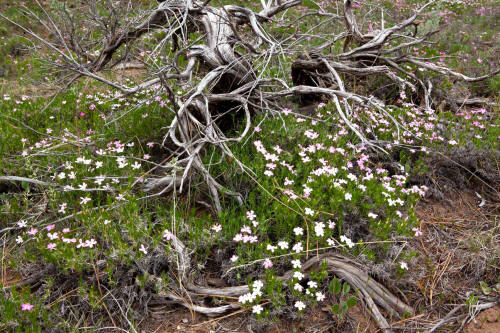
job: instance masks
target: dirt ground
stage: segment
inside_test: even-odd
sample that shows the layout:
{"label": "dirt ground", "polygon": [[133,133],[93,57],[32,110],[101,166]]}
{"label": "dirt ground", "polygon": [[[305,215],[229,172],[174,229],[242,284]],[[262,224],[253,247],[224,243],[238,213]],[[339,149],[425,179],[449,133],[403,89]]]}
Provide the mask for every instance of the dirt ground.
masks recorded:
{"label": "dirt ground", "polygon": [[[165,314],[164,319],[159,319],[149,320],[141,326],[140,333],[201,333],[232,332],[245,333],[249,332],[276,333],[303,332],[363,332],[372,333],[376,332],[376,327],[364,309],[360,307],[356,306],[342,324],[336,323],[332,318],[330,313],[326,311],[328,309],[317,307],[311,309],[298,318],[293,320],[282,318],[273,323],[269,323],[265,325],[259,324],[250,316],[248,312],[242,312],[227,316],[221,319],[211,319],[205,316],[196,315],[193,321],[189,311],[181,309]],[[351,324],[357,322],[356,327]]]}
{"label": "dirt ground", "polygon": [[[277,333],[300,332],[356,332],[373,333],[380,332],[365,310],[357,306],[352,310],[348,319],[353,321],[349,327],[343,326],[339,327],[330,319],[330,315],[318,308],[314,309],[296,321],[279,320],[274,324],[259,330],[253,329],[249,327],[250,320],[248,314],[240,314],[219,320],[212,320],[203,316],[196,316],[195,322],[191,322],[189,311],[180,310],[169,313],[164,320],[158,319],[150,321],[142,327],[140,333],[194,333],[239,332],[243,333],[250,332]],[[463,333],[500,333],[500,305],[495,306],[495,307],[482,311],[475,319],[465,326]],[[453,332],[456,331],[444,328],[438,332]]]}
{"label": "dirt ground", "polygon": [[498,305],[482,312],[470,323],[468,325],[464,331],[464,333],[500,333],[500,306]]}

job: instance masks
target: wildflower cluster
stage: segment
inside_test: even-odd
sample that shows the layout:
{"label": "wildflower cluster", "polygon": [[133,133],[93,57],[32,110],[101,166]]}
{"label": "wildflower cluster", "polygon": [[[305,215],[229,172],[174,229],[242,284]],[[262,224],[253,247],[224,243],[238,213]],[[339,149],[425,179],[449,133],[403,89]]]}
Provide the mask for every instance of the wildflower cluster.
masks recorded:
{"label": "wildflower cluster", "polygon": [[[55,115],[48,114],[42,128],[37,129],[38,136],[29,131],[25,136],[12,140],[9,149],[17,148],[21,151],[15,157],[24,167],[28,176],[47,181],[47,211],[49,218],[40,223],[40,214],[22,214],[15,227],[21,231],[16,237],[16,243],[28,252],[35,248],[50,261],[75,268],[89,265],[88,257],[107,249],[115,253],[118,247],[124,255],[130,245],[126,229],[137,223],[133,217],[140,208],[133,203],[136,198],[130,190],[132,185],[143,183],[143,167],[153,167],[152,156],[156,143],[152,141],[143,142],[117,138],[104,125],[112,111],[130,106],[144,105],[135,109],[131,116],[139,116],[134,129],[142,131],[152,126],[148,117],[155,116],[161,108],[168,108],[168,100],[156,94],[158,85],[141,94],[126,99],[118,94],[101,92],[86,95],[67,93],[51,105]],[[11,106],[16,105],[11,112],[16,113],[18,107],[26,109],[39,108],[42,101],[34,101],[24,95],[18,98],[5,94],[2,99]],[[147,254],[147,248],[141,243],[153,236],[152,230],[140,227],[136,231],[139,237],[133,240],[132,248],[138,253]],[[13,202],[11,212],[17,215],[25,209],[19,206],[30,201]],[[71,126],[62,128],[57,124],[67,115]],[[47,169],[39,170],[39,164],[47,165]],[[121,224],[128,215],[131,220]]]}

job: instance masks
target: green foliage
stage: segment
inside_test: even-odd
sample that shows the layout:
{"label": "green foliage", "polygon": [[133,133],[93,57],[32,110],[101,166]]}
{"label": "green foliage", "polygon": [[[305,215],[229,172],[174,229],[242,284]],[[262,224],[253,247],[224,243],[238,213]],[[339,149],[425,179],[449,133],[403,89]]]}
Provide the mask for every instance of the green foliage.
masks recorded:
{"label": "green foliage", "polygon": [[471,308],[478,304],[479,300],[478,296],[477,296],[473,293],[471,293],[469,297],[468,297],[466,301],[466,305],[470,308]]}
{"label": "green foliage", "polygon": [[[281,281],[272,267],[262,268],[264,259],[279,267],[301,273],[300,264],[314,253],[333,248],[355,256],[361,254],[375,262],[381,260],[387,249],[385,241],[403,237],[413,237],[417,223],[415,208],[423,189],[411,187],[409,175],[429,172],[423,160],[428,152],[447,152],[470,144],[481,149],[497,149],[500,132],[498,113],[480,109],[426,113],[403,100],[390,110],[395,121],[376,110],[355,109],[352,120],[356,128],[371,129],[363,133],[369,138],[378,140],[389,155],[378,156],[367,148],[339,116],[333,104],[317,106],[312,119],[299,114],[286,112],[254,115],[252,122],[259,125],[244,142],[231,146],[234,156],[222,155],[219,149],[208,149],[204,160],[215,177],[229,188],[245,193],[245,207],[240,207],[229,195],[223,198],[224,211],[217,216],[192,204],[196,199],[209,197],[205,186],[192,186],[187,197],[148,197],[134,188],[138,181],[151,172],[157,177],[166,176],[165,171],[155,168],[170,154],[160,146],[166,127],[175,116],[168,97],[152,89],[128,98],[115,95],[101,84],[82,81],[51,99],[24,95],[29,76],[42,82],[55,82],[59,77],[43,72],[43,63],[24,51],[32,46],[1,23],[0,77],[21,80],[19,85],[2,85],[0,109],[0,175],[9,174],[56,183],[58,187],[43,187],[26,181],[9,183],[9,192],[0,194],[0,227],[13,227],[9,260],[12,267],[19,269],[30,262],[54,263],[64,273],[70,275],[92,271],[99,260],[106,261],[105,275],[110,286],[119,284],[112,275],[116,267],[132,265],[154,250],[171,253],[171,244],[162,237],[166,229],[183,241],[201,266],[213,258],[216,250],[238,257],[233,263],[224,257],[224,265],[233,264],[232,281],[255,283],[257,278],[263,279],[261,293],[245,304],[249,310],[263,303],[263,308],[257,317],[264,319],[274,310],[292,304],[302,313],[302,305],[320,303],[327,287],[335,301],[330,310],[341,322],[349,309],[357,305],[357,299],[349,284],[336,278],[327,283],[328,272],[324,266],[304,277],[298,274],[288,281]],[[460,14],[464,9],[452,3],[435,8],[420,32],[443,28],[445,33],[436,38],[437,45],[413,50],[422,56],[435,57],[463,72],[485,73],[486,65],[496,54],[482,53],[467,43],[495,41],[495,32],[490,26],[491,17],[473,16],[463,18],[470,28],[446,26],[439,10],[448,9]],[[0,330],[20,332],[40,332],[58,325],[63,329],[72,329],[68,319],[55,318],[48,306],[53,281],[47,279],[47,293],[36,299],[28,288],[14,288],[8,293],[0,293]],[[306,35],[319,21],[313,16],[299,26],[271,22],[270,34],[279,37],[297,33]],[[103,310],[102,296],[97,286],[81,282],[77,293],[94,311]],[[261,75],[284,78],[289,84],[290,61],[284,61],[279,68],[271,66]],[[472,88],[477,92],[495,94],[500,90],[500,80],[498,76]],[[423,73],[415,66],[408,66],[407,71],[425,78],[440,79],[442,90],[452,89],[453,83],[434,75]],[[232,241],[246,225],[257,238],[256,242]],[[230,121],[234,132],[240,133],[246,124],[235,111]],[[112,186],[114,191],[81,192],[77,189],[84,184],[93,187]],[[158,32],[142,42],[146,48],[165,38],[165,32]],[[141,288],[149,288],[148,274],[142,273],[135,279]],[[417,253],[401,251],[396,260],[408,263]],[[329,48],[333,55],[342,52],[344,40],[339,40]],[[499,288],[482,282],[478,288],[486,295]],[[305,40],[296,46],[306,50],[322,42]],[[369,155],[365,162],[373,172],[373,179],[357,163]],[[23,23],[20,13],[10,9],[6,14]],[[272,160],[258,147],[263,147],[268,154],[277,154],[282,165]],[[478,303],[478,297],[472,294],[466,304],[471,307]],[[21,311],[21,305],[28,303],[35,305],[31,311]],[[318,10],[316,2],[306,1],[301,5]],[[174,93],[185,93],[188,87],[173,86]],[[286,13],[295,19],[301,15],[294,8]],[[154,68],[161,60],[144,57]],[[393,2],[385,1],[385,10],[394,11]],[[398,90],[395,86],[387,93],[397,99]],[[175,283],[162,271],[164,284]],[[247,219],[246,211],[256,214],[256,220]],[[116,160],[121,156],[128,165],[122,167]],[[179,65],[183,67],[188,59],[181,55]],[[328,166],[332,174],[319,171],[323,166]],[[61,2],[51,1],[52,6],[61,9]],[[398,15],[407,15],[409,8],[402,8]],[[17,223],[25,220],[27,227],[16,227]],[[102,175],[112,177],[97,183]],[[246,1],[225,2],[248,5]],[[481,36],[472,34],[483,27]],[[372,84],[383,86],[383,79]],[[75,190],[60,190],[71,185]],[[193,32],[192,40],[201,36]],[[402,275],[407,270],[396,268]],[[471,54],[466,62],[463,54]],[[374,13],[374,22],[381,18]],[[443,56],[440,50],[450,50]],[[362,233],[356,228],[362,224]]]}
{"label": "green foliage", "polygon": [[[43,306],[44,302],[49,299],[49,295],[45,294],[39,299],[34,298],[29,288],[10,289],[10,297],[3,293],[0,293],[0,322],[0,331],[17,332],[21,333],[28,332],[43,332],[49,328],[62,327],[54,322],[54,316],[47,307]],[[28,307],[29,310],[23,310],[23,304]],[[1,283],[0,287],[4,287]]]}
{"label": "green foliage", "polygon": [[356,296],[357,292],[353,295],[349,295],[350,290],[350,286],[347,282],[342,283],[339,279],[335,278],[330,281],[329,291],[338,299],[338,303],[332,304],[331,310],[332,314],[337,317],[339,321],[342,321],[349,308],[356,306],[357,302]]}

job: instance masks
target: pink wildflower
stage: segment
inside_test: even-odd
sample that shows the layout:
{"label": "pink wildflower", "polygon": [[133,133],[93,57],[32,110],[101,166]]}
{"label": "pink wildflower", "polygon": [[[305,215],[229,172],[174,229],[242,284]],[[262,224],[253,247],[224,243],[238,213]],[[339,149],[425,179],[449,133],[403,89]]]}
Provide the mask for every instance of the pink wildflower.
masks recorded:
{"label": "pink wildflower", "polygon": [[21,310],[24,311],[30,311],[35,307],[32,305],[28,302],[29,303],[25,303],[21,304]]}
{"label": "pink wildflower", "polygon": [[174,236],[170,231],[166,229],[167,230],[164,230],[163,234],[163,238],[167,239],[165,240],[170,240],[174,238]]}
{"label": "pink wildflower", "polygon": [[252,209],[251,211],[247,211],[246,214],[247,218],[251,221],[253,221],[256,217],[255,213]]}
{"label": "pink wildflower", "polygon": [[412,228],[412,232],[413,231],[415,232],[415,236],[418,237],[422,235],[423,235],[422,231],[421,231],[417,228]]}
{"label": "pink wildflower", "polygon": [[34,236],[38,231],[39,230],[35,228],[31,228],[27,233],[30,235]]}

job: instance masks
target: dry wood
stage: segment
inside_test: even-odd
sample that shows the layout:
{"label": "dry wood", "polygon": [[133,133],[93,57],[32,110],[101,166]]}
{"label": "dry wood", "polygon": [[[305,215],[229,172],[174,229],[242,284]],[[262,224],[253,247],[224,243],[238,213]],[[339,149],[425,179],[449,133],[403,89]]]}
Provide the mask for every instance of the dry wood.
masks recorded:
{"label": "dry wood", "polygon": [[[158,84],[170,95],[175,115],[164,137],[163,144],[171,143],[177,147],[174,157],[178,159],[164,178],[146,178],[143,189],[152,196],[174,191],[183,191],[188,178],[198,176],[204,180],[216,211],[223,210],[219,198],[221,193],[235,198],[240,203],[244,202],[241,195],[226,188],[212,176],[200,158],[207,146],[215,146],[245,169],[233,156],[229,144],[241,141],[251,130],[251,112],[278,109],[281,98],[292,95],[309,96],[322,96],[333,101],[340,116],[364,144],[381,149],[375,140],[370,141],[349,121],[354,104],[368,105],[390,116],[399,131],[402,127],[392,116],[384,104],[369,95],[363,96],[349,91],[345,77],[384,76],[399,86],[402,92],[408,87],[415,92],[418,86],[423,92],[424,105],[427,111],[432,109],[432,84],[423,82],[417,75],[403,69],[410,64],[469,82],[483,80],[497,74],[499,70],[474,78],[410,55],[410,48],[424,43],[437,31],[429,32],[421,36],[403,34],[404,30],[418,25],[420,16],[426,8],[432,5],[432,1],[417,9],[411,16],[397,24],[364,34],[358,26],[351,0],[344,0],[343,13],[345,31],[305,54],[287,40],[279,40],[266,31],[265,26],[274,16],[300,4],[300,0],[278,1],[262,1],[262,10],[258,12],[238,5],[215,6],[210,1],[166,0],[156,5],[152,10],[127,13],[135,18],[120,26],[120,17],[109,17],[110,25],[101,17],[89,17],[91,22],[98,22],[104,28],[102,39],[86,40],[75,31],[78,24],[71,14],[66,13],[69,30],[57,25],[47,11],[42,18],[31,12],[34,19],[51,32],[52,40],[44,39],[40,34],[21,25],[0,14],[4,18],[20,28],[61,57],[63,64],[54,64],[57,69],[73,72],[77,77],[86,76],[104,83],[126,95],[133,94]],[[170,44],[176,53],[164,63],[150,71],[150,77],[131,87],[113,81],[99,74],[109,68],[126,65],[129,48],[143,37],[157,30],[165,31],[165,35],[153,50],[155,54]],[[231,109],[221,111],[245,114],[245,129],[236,137],[227,137],[218,125],[221,103],[231,104]],[[270,66],[272,58],[296,59],[292,65],[292,75],[295,86],[291,87],[282,79],[270,79],[261,75]],[[344,52],[333,56],[323,51],[334,42],[345,38]],[[191,89],[181,97],[174,94],[171,85],[191,85]],[[242,37],[238,27],[246,23],[251,29],[251,36]],[[202,35],[195,41],[188,38],[192,31]],[[182,55],[188,60],[183,69],[178,63]],[[99,52],[90,52],[90,45],[100,45]],[[329,20],[338,20],[338,15],[322,15]],[[90,1],[91,14],[97,12],[96,5]],[[117,53],[125,48],[125,55],[118,58]],[[479,99],[471,98],[468,103],[480,103]],[[235,50],[239,45],[245,49],[245,53]],[[200,79],[193,86],[193,78]],[[119,13],[115,7],[111,13]]]}
{"label": "dry wood", "polygon": [[[320,267],[323,262],[327,264],[327,270],[331,273],[350,284],[352,288],[359,290],[359,296],[381,329],[390,333],[390,326],[378,308],[377,303],[390,315],[400,319],[404,313],[413,314],[413,309],[401,301],[382,285],[369,276],[356,262],[342,255],[333,253],[327,253],[312,257],[303,264],[302,269],[306,272]],[[243,285],[230,287],[212,288],[198,285],[192,281],[192,275],[188,275],[190,260],[188,250],[184,245],[175,235],[171,235],[172,245],[178,256],[178,275],[184,277],[182,281],[188,296],[184,298],[170,292],[163,291],[159,294],[196,312],[200,312],[209,316],[217,316],[229,311],[241,308],[239,304],[231,304],[212,308],[193,304],[185,299],[196,300],[200,294],[225,297],[237,297],[248,293],[251,288],[247,285]],[[289,271],[277,279],[285,281],[291,279],[294,271]],[[154,277],[158,288],[162,290],[166,289],[161,279]]]}

